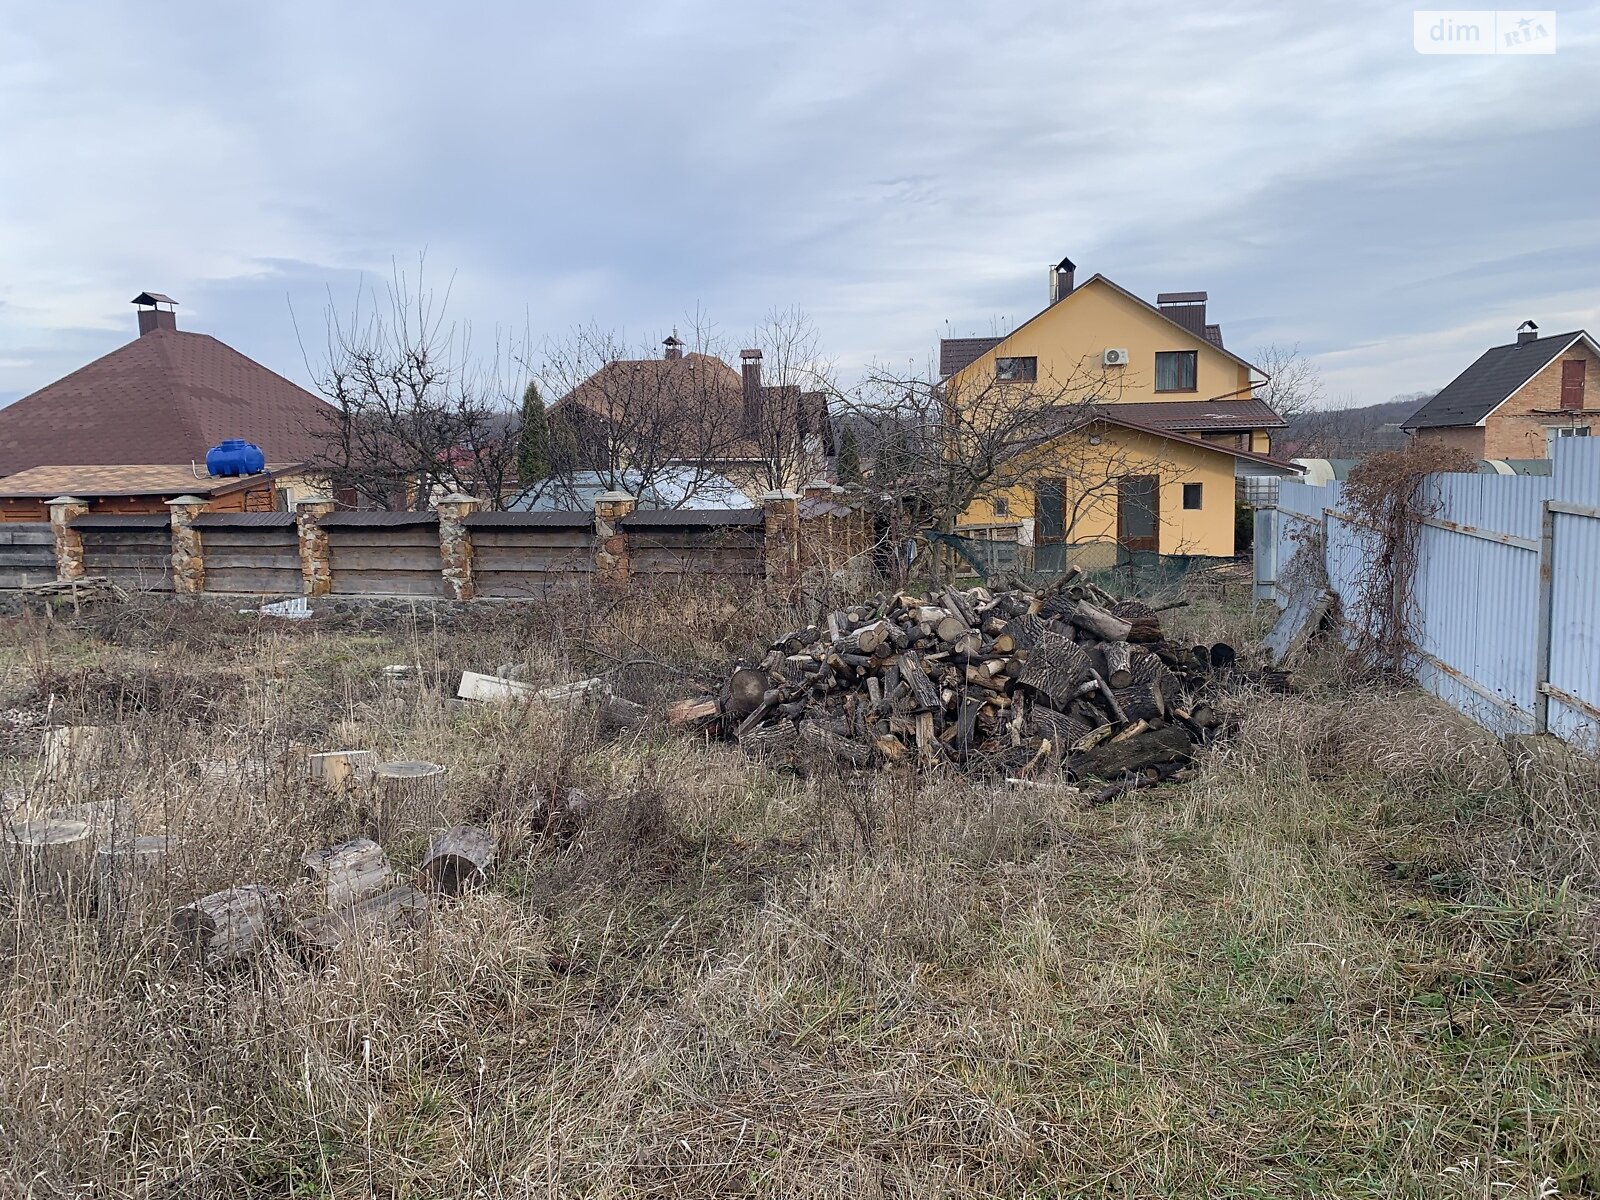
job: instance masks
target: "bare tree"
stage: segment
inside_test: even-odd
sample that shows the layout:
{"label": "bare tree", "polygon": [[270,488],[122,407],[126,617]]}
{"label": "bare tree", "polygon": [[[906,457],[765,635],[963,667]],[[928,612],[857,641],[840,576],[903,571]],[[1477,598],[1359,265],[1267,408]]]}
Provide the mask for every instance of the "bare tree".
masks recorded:
{"label": "bare tree", "polygon": [[420,261],[414,285],[396,268],[384,302],[375,301],[364,313],[362,292],[347,319],[330,302],[326,311],[327,346],[319,363],[308,364],[319,390],[331,403],[325,450],[309,464],[338,492],[352,492],[365,507],[426,509],[441,492],[461,491],[476,495],[490,507],[499,508],[515,480],[518,422],[516,400],[521,391],[512,348],[496,342],[488,356],[475,355],[470,326],[447,323],[448,290],[438,298],[427,285]]}
{"label": "bare tree", "polygon": [[755,328],[748,347],[741,349],[743,432],[752,463],[745,470],[755,491],[798,490],[823,473],[832,445],[830,398],[836,394],[833,363],[822,355],[820,335],[810,318],[798,308],[772,309]]}
{"label": "bare tree", "polygon": [[1320,372],[1313,361],[1301,352],[1299,345],[1287,346],[1271,344],[1256,350],[1253,364],[1269,377],[1256,394],[1287,421],[1292,422],[1297,418],[1320,407],[1325,394]]}
{"label": "bare tree", "polygon": [[1081,525],[1116,521],[1115,499],[1122,480],[1130,475],[1156,475],[1171,482],[1173,465],[1153,444],[1146,453],[1136,432],[1103,437],[1121,385],[1098,364],[1085,359],[1064,378],[944,380],[876,369],[857,392],[839,403],[853,427],[869,431],[863,440],[872,462],[864,488],[886,511],[888,523],[902,539],[921,529],[948,536],[975,503],[999,501],[1020,490],[1037,494],[1045,480],[1060,494],[1060,537],[1069,539]]}

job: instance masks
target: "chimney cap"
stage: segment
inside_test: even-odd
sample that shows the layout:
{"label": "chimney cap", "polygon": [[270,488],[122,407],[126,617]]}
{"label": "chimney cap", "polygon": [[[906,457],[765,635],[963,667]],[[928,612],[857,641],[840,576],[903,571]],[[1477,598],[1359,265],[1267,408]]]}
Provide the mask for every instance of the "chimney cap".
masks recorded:
{"label": "chimney cap", "polygon": [[1205,291],[1181,292],[1159,293],[1156,298],[1158,305],[1181,304],[1194,304],[1207,302],[1209,294]]}
{"label": "chimney cap", "polygon": [[662,344],[665,346],[680,346],[684,344],[674,333],[666,338]]}
{"label": "chimney cap", "polygon": [[153,306],[166,305],[170,307],[176,307],[178,302],[164,294],[145,291],[134,298],[131,303],[137,306]]}
{"label": "chimney cap", "polygon": [[1524,321],[1518,328],[1517,333],[1530,332],[1537,333],[1539,327],[1535,321],[1530,319]]}
{"label": "chimney cap", "polygon": [[1069,257],[1064,256],[1056,266],[1054,270],[1061,271],[1075,271],[1076,265]]}
{"label": "chimney cap", "polygon": [[741,360],[759,360],[763,358],[763,352],[759,349],[741,349],[740,354]]}

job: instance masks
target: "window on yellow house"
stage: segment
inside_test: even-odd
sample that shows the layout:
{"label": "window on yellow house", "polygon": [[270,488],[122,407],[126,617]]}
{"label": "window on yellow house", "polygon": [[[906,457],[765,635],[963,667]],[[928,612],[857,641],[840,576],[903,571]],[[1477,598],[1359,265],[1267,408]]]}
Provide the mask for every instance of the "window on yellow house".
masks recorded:
{"label": "window on yellow house", "polygon": [[1182,506],[1186,510],[1200,510],[1202,506],[1202,484],[1197,482],[1183,484]]}
{"label": "window on yellow house", "polygon": [[1155,356],[1155,388],[1156,392],[1173,391],[1196,391],[1197,351],[1173,351],[1169,352],[1157,352]]}
{"label": "window on yellow house", "polygon": [[1008,499],[1003,497],[993,498],[992,505],[993,512],[996,518],[1004,518],[1010,516],[1009,503]]}
{"label": "window on yellow house", "polygon": [[1045,479],[1038,484],[1035,495],[1035,541],[1039,543],[1063,542],[1066,532],[1065,527],[1064,482],[1059,479]]}
{"label": "window on yellow house", "polygon": [[1003,357],[995,360],[997,381],[1006,382],[1035,382],[1037,378],[1037,357]]}

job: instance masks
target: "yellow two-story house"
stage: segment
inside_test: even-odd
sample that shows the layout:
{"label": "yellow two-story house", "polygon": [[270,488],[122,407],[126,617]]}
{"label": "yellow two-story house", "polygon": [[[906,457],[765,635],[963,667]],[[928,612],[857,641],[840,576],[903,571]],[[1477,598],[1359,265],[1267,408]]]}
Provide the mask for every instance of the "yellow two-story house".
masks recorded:
{"label": "yellow two-story house", "polygon": [[1293,475],[1298,469],[1272,454],[1272,431],[1286,424],[1255,392],[1266,376],[1223,345],[1220,327],[1207,321],[1205,292],[1164,293],[1152,305],[1098,273],[1078,286],[1072,261],[1065,259],[1050,269],[1050,304],[1004,336],[943,339],[940,348],[940,375],[950,405],[987,404],[1006,393],[1057,401],[1071,416],[1063,435],[1028,452],[1024,467],[1001,473],[995,486],[965,510],[957,533],[1013,538],[1033,547],[1080,546],[1203,556],[1231,556],[1234,552],[1236,478],[1254,475]]}

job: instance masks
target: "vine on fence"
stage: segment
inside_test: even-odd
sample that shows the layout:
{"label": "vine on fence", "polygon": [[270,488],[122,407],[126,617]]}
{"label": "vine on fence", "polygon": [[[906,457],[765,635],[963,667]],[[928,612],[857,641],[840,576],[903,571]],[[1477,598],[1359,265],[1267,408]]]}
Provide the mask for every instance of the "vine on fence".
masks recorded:
{"label": "vine on fence", "polygon": [[1348,515],[1364,528],[1373,552],[1363,557],[1355,574],[1353,603],[1348,614],[1356,655],[1369,669],[1395,678],[1410,679],[1417,662],[1419,617],[1415,593],[1419,547],[1424,520],[1437,515],[1443,503],[1438,489],[1427,477],[1443,473],[1472,473],[1477,463],[1459,449],[1413,441],[1405,449],[1372,455],[1351,470],[1341,492]]}

